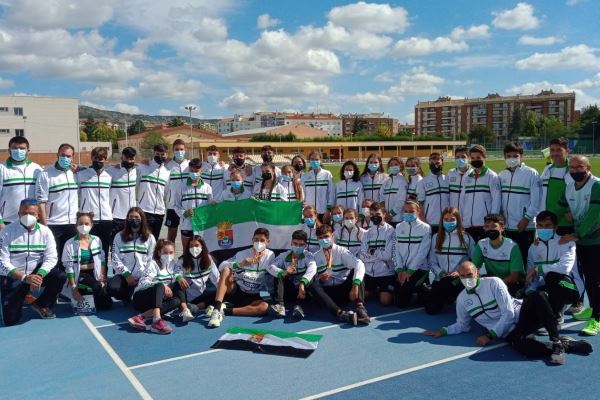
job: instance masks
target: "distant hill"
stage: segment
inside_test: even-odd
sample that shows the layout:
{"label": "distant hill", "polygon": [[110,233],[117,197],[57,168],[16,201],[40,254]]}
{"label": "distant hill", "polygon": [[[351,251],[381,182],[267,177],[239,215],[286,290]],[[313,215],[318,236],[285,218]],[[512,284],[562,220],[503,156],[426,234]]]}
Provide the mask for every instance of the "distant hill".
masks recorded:
{"label": "distant hill", "polygon": [[[146,122],[154,124],[166,123],[178,116],[183,119],[186,123],[189,121],[189,115],[156,116],[141,114],[128,114],[115,111],[103,110],[87,106],[81,105],[79,107],[79,118],[84,119],[90,116],[97,120],[104,120],[115,123],[126,123],[130,124],[139,119],[146,123]],[[192,117],[193,124],[195,125],[201,122],[210,122],[215,123],[219,119],[201,119]]]}

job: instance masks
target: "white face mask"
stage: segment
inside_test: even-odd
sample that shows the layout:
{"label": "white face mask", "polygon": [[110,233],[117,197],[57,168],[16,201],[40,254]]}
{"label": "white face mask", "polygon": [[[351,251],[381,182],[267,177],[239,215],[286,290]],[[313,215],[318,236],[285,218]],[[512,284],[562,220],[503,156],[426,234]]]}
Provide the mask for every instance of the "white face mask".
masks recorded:
{"label": "white face mask", "polygon": [[354,172],[353,171],[345,170],[344,172],[344,176],[346,179],[350,179],[354,176]]}
{"label": "white face mask", "polygon": [[216,164],[218,161],[218,157],[214,155],[208,155],[207,159],[209,164]]}
{"label": "white face mask", "polygon": [[190,247],[189,251],[192,256],[192,257],[197,258],[201,255],[202,251],[202,247],[196,246],[192,247]]}
{"label": "white face mask", "polygon": [[355,221],[353,220],[345,219],[343,222],[345,226],[349,229],[352,229],[355,225]]}
{"label": "white face mask", "polygon": [[258,253],[260,253],[265,250],[267,246],[266,243],[262,242],[254,242],[253,245],[254,250]]}
{"label": "white face mask", "polygon": [[167,267],[173,260],[174,258],[172,254],[162,254],[161,257],[161,263],[163,267]]}
{"label": "white face mask", "polygon": [[91,230],[91,226],[87,225],[78,225],[77,227],[77,231],[82,235],[87,235]]}
{"label": "white face mask", "polygon": [[362,212],[363,216],[368,217],[370,216],[370,208],[364,207],[366,208],[362,208]]}
{"label": "white face mask", "polygon": [[472,278],[460,278],[461,281],[463,285],[467,290],[471,290],[475,288],[477,286],[478,282],[477,276]]}
{"label": "white face mask", "polygon": [[505,161],[508,168],[514,168],[520,165],[520,158],[518,157],[511,158],[513,157],[509,158],[506,158]]}
{"label": "white face mask", "polygon": [[35,217],[32,215],[28,214],[24,214],[24,215],[20,217],[20,222],[23,226],[28,227],[28,228],[34,226],[37,221],[36,217]]}

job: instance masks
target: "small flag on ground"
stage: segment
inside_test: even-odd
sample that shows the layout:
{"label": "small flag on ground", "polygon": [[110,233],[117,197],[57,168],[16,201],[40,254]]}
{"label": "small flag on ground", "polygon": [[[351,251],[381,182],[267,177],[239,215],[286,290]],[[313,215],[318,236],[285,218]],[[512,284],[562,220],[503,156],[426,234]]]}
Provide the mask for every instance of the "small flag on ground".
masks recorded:
{"label": "small flag on ground", "polygon": [[271,330],[253,329],[235,327],[227,330],[212,347],[216,349],[227,349],[256,351],[269,354],[289,356],[306,358],[312,354],[317,347],[322,335],[306,334]]}

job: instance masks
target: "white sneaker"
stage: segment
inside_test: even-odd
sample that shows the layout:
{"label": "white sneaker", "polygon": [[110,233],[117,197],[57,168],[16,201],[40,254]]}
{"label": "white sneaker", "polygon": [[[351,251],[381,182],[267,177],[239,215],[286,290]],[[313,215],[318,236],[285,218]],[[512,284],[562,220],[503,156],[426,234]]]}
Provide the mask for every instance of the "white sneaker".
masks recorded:
{"label": "white sneaker", "polygon": [[194,317],[190,310],[186,308],[180,314],[180,316],[182,320],[184,323],[190,321],[194,319]]}
{"label": "white sneaker", "polygon": [[208,323],[208,327],[218,327],[220,326],[223,319],[223,315],[220,311],[216,310],[213,310],[210,321]]}
{"label": "white sneaker", "polygon": [[214,310],[215,309],[213,305],[211,305],[207,307],[205,311],[205,315],[210,318]]}

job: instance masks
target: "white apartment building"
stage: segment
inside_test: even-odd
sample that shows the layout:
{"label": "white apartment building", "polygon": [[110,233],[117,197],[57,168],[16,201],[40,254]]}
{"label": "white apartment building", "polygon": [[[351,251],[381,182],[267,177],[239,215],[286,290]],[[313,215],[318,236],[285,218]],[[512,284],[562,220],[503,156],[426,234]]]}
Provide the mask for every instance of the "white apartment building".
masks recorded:
{"label": "white apartment building", "polygon": [[309,114],[286,114],[285,119],[285,125],[305,125],[322,130],[327,132],[327,136],[342,136],[343,129],[342,128],[342,118],[331,114],[316,114],[313,113]]}
{"label": "white apartment building", "polygon": [[228,118],[218,121],[216,125],[218,134],[221,135],[242,130],[255,129],[261,127],[261,122],[260,118],[256,118],[256,116],[246,117],[239,115],[234,115],[234,118]]}
{"label": "white apartment building", "polygon": [[79,133],[78,114],[79,100],[74,98],[31,96],[0,96],[0,150],[7,150],[9,140],[14,136],[23,136],[28,139],[32,152],[56,152],[60,143],[70,143],[76,147]]}

